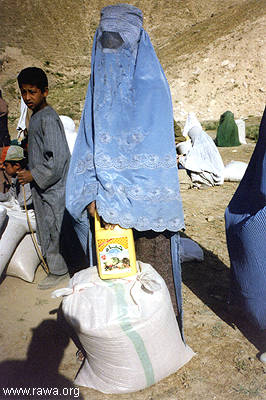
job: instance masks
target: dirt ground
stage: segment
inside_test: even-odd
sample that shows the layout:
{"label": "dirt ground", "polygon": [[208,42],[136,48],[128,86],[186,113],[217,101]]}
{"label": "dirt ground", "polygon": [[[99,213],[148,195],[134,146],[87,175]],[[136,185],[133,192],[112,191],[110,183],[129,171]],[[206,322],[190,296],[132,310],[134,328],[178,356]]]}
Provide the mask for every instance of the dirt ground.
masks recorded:
{"label": "dirt ground", "polygon": [[[266,398],[266,367],[258,359],[258,354],[266,348],[258,334],[252,330],[241,310],[230,309],[226,302],[229,285],[229,259],[227,251],[224,226],[224,211],[237,187],[238,183],[226,182],[223,186],[204,190],[189,189],[189,181],[183,170],[179,172],[186,224],[185,235],[198,243],[204,251],[204,261],[183,263],[183,291],[185,336],[188,344],[197,355],[176,373],[145,390],[125,395],[107,395],[84,388],[79,388],[79,398],[86,400],[242,400],[250,399],[261,400]],[[266,82],[265,65],[266,44],[265,39],[265,0],[181,0],[133,0],[129,2],[144,10],[144,24],[164,69],[171,89],[175,121],[184,123],[188,112],[194,111],[201,122],[205,120],[217,121],[224,111],[231,110],[236,118],[261,118],[265,103]],[[75,2],[71,0],[52,0],[33,1],[1,0],[0,65],[0,86],[9,105],[9,127],[12,138],[16,137],[16,126],[19,115],[20,95],[15,78],[22,68],[34,65],[44,68],[49,78],[49,102],[59,114],[71,116],[78,125],[84,101],[90,70],[90,58],[93,36],[98,23],[101,8],[111,3],[107,0],[95,0]],[[25,400],[73,399],[77,397],[77,389],[72,384],[80,365],[75,359],[76,345],[62,333],[58,334],[56,321],[61,300],[50,298],[52,290],[40,291],[36,285],[46,274],[38,267],[33,284],[8,276],[0,283],[0,351],[0,400],[12,399]],[[26,384],[28,375],[34,375],[37,387],[59,387],[68,389],[63,397],[7,396],[2,390],[5,385],[7,373],[14,388]],[[219,149],[225,164],[232,160],[248,162],[255,146],[254,141],[238,147]]]}
{"label": "dirt ground", "polygon": [[[122,395],[109,395],[85,388],[80,388],[79,398],[94,400],[126,400],[130,399],[139,400],[238,400],[247,399],[262,400],[266,397],[265,366],[257,358],[258,352],[263,351],[261,339],[251,328],[244,316],[228,307],[226,302],[229,284],[229,258],[227,252],[224,225],[224,211],[238,185],[237,183],[227,182],[222,186],[203,190],[188,189],[189,181],[184,173],[180,171],[180,182],[185,214],[186,228],[185,235],[198,243],[204,251],[204,262],[183,262],[183,290],[185,335],[187,342],[197,355],[176,373],[147,389],[134,393]],[[2,326],[0,340],[1,351],[0,358],[0,375],[4,383],[7,371],[12,374],[13,387],[17,387],[21,379],[26,387],[28,371],[41,371],[42,379],[37,378],[36,385],[43,386],[64,387],[72,391],[72,395],[64,395],[64,399],[76,399],[78,394],[72,383],[80,365],[75,357],[76,346],[69,338],[58,342],[55,323],[61,300],[50,298],[52,290],[44,291],[37,290],[37,284],[45,274],[39,266],[33,284],[27,283],[18,278],[6,276],[1,284],[0,297],[1,301],[0,318]],[[232,160],[248,162],[255,146],[254,142],[250,141],[245,145],[233,148],[219,148],[225,164]],[[5,395],[1,391],[0,399],[14,398],[21,399],[28,398],[24,396],[14,397]],[[61,397],[52,395],[52,400]],[[53,377],[49,376],[49,371],[53,372]],[[31,396],[32,400],[41,396]],[[61,287],[67,286],[63,283]]]}

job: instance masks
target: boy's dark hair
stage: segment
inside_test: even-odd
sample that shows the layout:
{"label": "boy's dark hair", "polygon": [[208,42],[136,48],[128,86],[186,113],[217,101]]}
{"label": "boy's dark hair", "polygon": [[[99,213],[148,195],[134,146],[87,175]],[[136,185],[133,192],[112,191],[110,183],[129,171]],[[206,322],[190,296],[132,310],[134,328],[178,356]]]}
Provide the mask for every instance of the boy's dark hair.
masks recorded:
{"label": "boy's dark hair", "polygon": [[14,161],[15,160],[10,160],[4,161],[4,164],[7,163],[11,164],[13,166],[16,164],[20,164],[20,165],[22,169],[26,169],[27,165],[28,162],[26,158],[25,159]]}
{"label": "boy's dark hair", "polygon": [[33,67],[30,67],[23,69],[19,74],[17,78],[18,84],[20,88],[23,84],[29,84],[35,86],[40,89],[42,93],[43,93],[48,86],[48,79],[45,73],[41,68]]}

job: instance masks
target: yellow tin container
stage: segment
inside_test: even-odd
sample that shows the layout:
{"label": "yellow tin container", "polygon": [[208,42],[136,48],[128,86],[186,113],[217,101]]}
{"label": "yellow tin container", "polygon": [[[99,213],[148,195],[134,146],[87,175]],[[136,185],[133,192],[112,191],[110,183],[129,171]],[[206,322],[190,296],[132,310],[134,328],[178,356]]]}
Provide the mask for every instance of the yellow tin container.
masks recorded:
{"label": "yellow tin container", "polygon": [[137,274],[136,259],[134,240],[132,229],[126,229],[122,228],[117,224],[113,230],[101,228],[100,218],[97,212],[95,214],[95,237],[97,257],[99,275],[101,279],[116,279],[128,277]]}

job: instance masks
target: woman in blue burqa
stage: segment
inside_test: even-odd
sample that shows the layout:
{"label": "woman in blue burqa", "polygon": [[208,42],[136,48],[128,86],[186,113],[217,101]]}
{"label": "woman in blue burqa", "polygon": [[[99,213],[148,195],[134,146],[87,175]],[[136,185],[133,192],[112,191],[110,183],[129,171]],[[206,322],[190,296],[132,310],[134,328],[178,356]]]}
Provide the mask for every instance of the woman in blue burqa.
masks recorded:
{"label": "woman in blue burqa", "polygon": [[179,318],[182,312],[181,301],[181,278],[179,256],[179,236],[178,231],[184,228],[184,219],[179,187],[175,145],[171,96],[167,81],[148,35],[142,27],[142,11],[133,6],[125,4],[112,5],[102,9],[100,23],[94,38],[91,63],[91,75],[77,138],[71,160],[66,191],[66,205],[74,220],[75,227],[85,251],[89,242],[90,265],[96,265],[92,252],[92,226],[87,214],[94,216],[95,207],[106,224],[117,224],[124,228],[134,228],[137,259],[151,264],[165,280],[170,292],[175,310],[176,306],[175,291],[177,295]]}
{"label": "woman in blue burqa", "polygon": [[[261,351],[266,351],[266,248],[265,244],[266,230],[266,108],[260,125],[259,138],[244,176],[226,210],[225,215],[227,243],[230,258],[231,270],[231,303],[238,303],[247,315],[254,325],[258,327],[264,337],[264,349]],[[264,356],[266,362],[266,353]]]}

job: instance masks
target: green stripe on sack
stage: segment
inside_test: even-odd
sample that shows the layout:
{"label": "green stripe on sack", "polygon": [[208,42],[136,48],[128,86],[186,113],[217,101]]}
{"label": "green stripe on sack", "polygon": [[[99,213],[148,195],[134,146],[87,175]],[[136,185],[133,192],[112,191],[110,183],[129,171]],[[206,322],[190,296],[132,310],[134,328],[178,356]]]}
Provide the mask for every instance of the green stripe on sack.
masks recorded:
{"label": "green stripe on sack", "polygon": [[154,373],[151,361],[142,338],[133,328],[127,317],[125,319],[125,315],[128,315],[128,308],[127,303],[125,299],[125,290],[124,285],[118,283],[112,284],[110,282],[110,286],[112,286],[115,291],[117,301],[118,311],[118,320],[123,319],[120,323],[122,329],[131,341],[133,344],[143,367],[146,379],[147,386],[153,385],[155,382]]}

